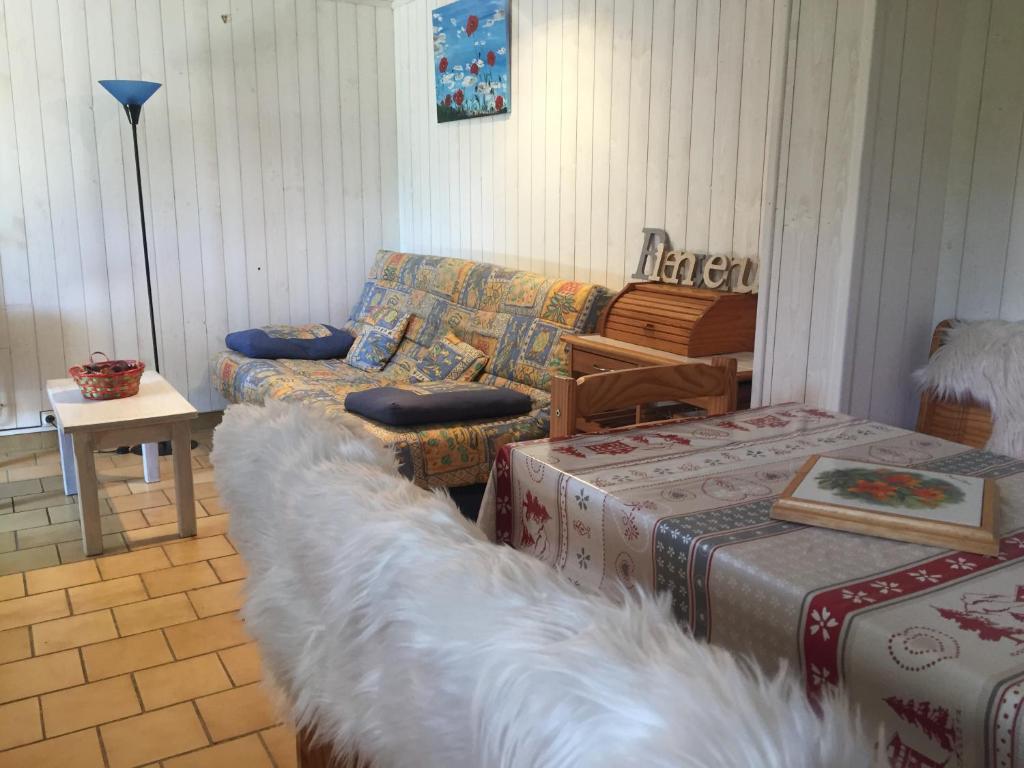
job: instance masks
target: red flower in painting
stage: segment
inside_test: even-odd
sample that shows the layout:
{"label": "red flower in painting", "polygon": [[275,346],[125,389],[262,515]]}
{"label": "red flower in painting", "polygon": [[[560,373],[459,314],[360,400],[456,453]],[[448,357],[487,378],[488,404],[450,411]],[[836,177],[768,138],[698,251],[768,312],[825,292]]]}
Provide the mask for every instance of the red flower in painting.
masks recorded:
{"label": "red flower in painting", "polygon": [[460,106],[463,104],[464,98],[464,92],[460,89],[455,92],[454,99],[457,105]]}
{"label": "red flower in painting", "polygon": [[450,107],[452,101],[452,97],[451,94],[447,94],[444,99],[444,105]]}
{"label": "red flower in painting", "polygon": [[902,473],[897,473],[885,477],[884,480],[893,485],[912,487],[920,486],[921,477],[910,474]]}
{"label": "red flower in painting", "polygon": [[886,483],[878,481],[870,481],[865,479],[861,479],[847,489],[851,493],[857,494],[870,495],[875,499],[881,501],[888,498],[896,493],[896,488]]}
{"label": "red flower in painting", "polygon": [[486,60],[488,65],[494,67],[496,60],[496,56],[494,51],[488,51],[486,55]]}
{"label": "red flower in painting", "polygon": [[439,62],[439,72],[444,74],[447,70],[448,66],[448,60],[446,57],[442,57]]}
{"label": "red flower in painting", "polygon": [[945,492],[941,489],[937,488],[912,488],[911,493],[923,502],[941,502],[945,500],[946,496]]}
{"label": "red flower in painting", "polygon": [[471,36],[477,30],[479,26],[479,21],[477,15],[469,15],[467,19],[466,25],[465,29],[467,36]]}
{"label": "red flower in painting", "polygon": [[499,110],[503,109],[504,105],[504,101],[503,96],[499,95],[495,99],[495,109]]}
{"label": "red flower in painting", "polygon": [[470,72],[474,75],[478,74],[480,70],[478,65],[475,61],[470,66]]}

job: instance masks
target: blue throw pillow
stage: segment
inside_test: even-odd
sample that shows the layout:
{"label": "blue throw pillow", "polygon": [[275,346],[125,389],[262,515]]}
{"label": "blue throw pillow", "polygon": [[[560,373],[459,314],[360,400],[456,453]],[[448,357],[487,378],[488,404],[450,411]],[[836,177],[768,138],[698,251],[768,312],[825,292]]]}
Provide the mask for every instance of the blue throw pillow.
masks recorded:
{"label": "blue throw pillow", "polygon": [[530,412],[533,400],[527,395],[511,389],[472,382],[436,381],[375,388],[351,393],[346,396],[344,405],[346,410],[388,425],[399,426],[472,421],[482,419],[495,419]]}
{"label": "blue throw pillow", "polygon": [[412,380],[421,382],[447,380],[473,381],[484,369],[488,359],[484,353],[469,344],[462,341],[452,333],[448,333],[444,338],[436,342],[419,361],[412,376]]}
{"label": "blue throw pillow", "polygon": [[412,314],[385,305],[372,311],[367,315],[363,329],[358,336],[346,361],[351,366],[367,371],[379,371],[384,369],[399,347]]}
{"label": "blue throw pillow", "polygon": [[225,342],[229,349],[255,359],[298,359],[313,360],[345,358],[355,338],[347,332],[324,324],[309,324],[300,326],[273,325],[231,333],[226,336]]}

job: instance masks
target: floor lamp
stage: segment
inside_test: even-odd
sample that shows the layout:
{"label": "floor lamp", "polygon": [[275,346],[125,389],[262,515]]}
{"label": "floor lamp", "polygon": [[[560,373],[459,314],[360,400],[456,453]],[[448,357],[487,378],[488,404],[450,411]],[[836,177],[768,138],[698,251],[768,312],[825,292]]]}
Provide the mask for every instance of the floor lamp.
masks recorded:
{"label": "floor lamp", "polygon": [[[159,373],[160,367],[150,264],[149,257],[137,129],[143,104],[161,87],[160,83],[137,80],[100,80],[99,83],[123,106],[132,131],[138,197],[150,323],[155,370]],[[171,443],[167,441],[159,444],[159,455],[167,455],[172,452]],[[132,451],[141,454],[141,446],[135,446]],[[197,445],[193,440],[193,448]]]}

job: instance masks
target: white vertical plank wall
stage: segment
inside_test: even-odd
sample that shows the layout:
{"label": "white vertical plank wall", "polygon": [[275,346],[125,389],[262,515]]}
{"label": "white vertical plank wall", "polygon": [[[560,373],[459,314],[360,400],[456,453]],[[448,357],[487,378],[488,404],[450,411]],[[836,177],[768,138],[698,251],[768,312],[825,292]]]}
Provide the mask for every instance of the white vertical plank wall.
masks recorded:
{"label": "white vertical plank wall", "polygon": [[45,379],[60,376],[94,350],[152,361],[130,132],[121,108],[95,81],[108,78],[151,79],[164,84],[144,108],[139,134],[162,371],[201,411],[221,407],[209,381],[209,362],[226,332],[269,322],[342,322],[359,292],[368,261],[379,247],[399,245],[399,157],[397,143],[395,26],[390,3],[363,0],[1,0],[0,5],[0,406],[0,429],[39,427]]}
{"label": "white vertical plank wall", "polygon": [[168,377],[202,410],[221,406],[209,382],[209,361],[227,331],[273,322],[342,321],[357,297],[370,257],[381,246],[489,261],[617,287],[633,272],[644,226],[664,227],[677,247],[760,258],[762,295],[755,366],[754,401],[802,400],[908,426],[917,407],[910,374],[924,360],[933,323],[947,317],[1024,319],[1024,24],[1020,0],[510,0],[512,115],[438,126],[434,106],[431,12],[443,0],[4,0],[0,2],[0,429],[39,426],[43,383],[98,348],[118,357],[151,356],[130,131],[119,107],[94,81],[108,77],[156,79],[165,84],[143,111],[140,139],[162,364]]}
{"label": "white vertical plank wall", "polygon": [[1011,0],[901,0],[887,5],[883,27],[877,122],[874,126],[863,272],[847,407],[852,413],[903,426],[914,425],[918,399],[911,380],[912,371],[926,362],[933,327],[946,318],[1024,320],[1024,93],[1019,84],[1024,65],[1024,6]]}
{"label": "white vertical plank wall", "polygon": [[[402,247],[408,250],[486,260],[619,287],[634,270],[644,226],[665,227],[676,247],[766,259],[770,249],[780,311],[766,313],[758,341],[765,348],[754,389],[764,402],[795,399],[837,405],[842,384],[848,319],[829,315],[837,305],[846,313],[857,222],[861,180],[860,165],[873,35],[874,2],[760,0],[511,0],[512,115],[444,125],[436,124],[432,54],[421,35],[440,0],[414,0],[396,5],[400,167]],[[505,221],[476,213],[492,200],[504,201]],[[785,139],[788,164],[779,171],[780,141]],[[476,170],[482,153],[485,171]]]}
{"label": "white vertical plank wall", "polygon": [[618,287],[634,271],[644,226],[665,227],[676,246],[730,253],[758,255],[771,64],[786,51],[773,48],[773,24],[787,0],[511,0],[512,114],[438,126],[435,113],[433,55],[429,44],[431,12],[442,0],[412,0],[395,6],[401,232],[403,249],[484,260]]}
{"label": "white vertical plank wall", "polygon": [[851,304],[851,289],[860,273],[859,239],[867,196],[863,194],[865,129],[870,121],[870,89],[876,46],[876,8],[885,4],[868,1],[860,3],[794,0],[789,19],[789,54],[780,138],[781,145],[773,217],[761,236],[771,242],[767,268],[762,270],[762,313],[755,356],[754,398],[761,402],[803,401],[830,408],[842,409],[848,360],[847,343],[857,314]]}

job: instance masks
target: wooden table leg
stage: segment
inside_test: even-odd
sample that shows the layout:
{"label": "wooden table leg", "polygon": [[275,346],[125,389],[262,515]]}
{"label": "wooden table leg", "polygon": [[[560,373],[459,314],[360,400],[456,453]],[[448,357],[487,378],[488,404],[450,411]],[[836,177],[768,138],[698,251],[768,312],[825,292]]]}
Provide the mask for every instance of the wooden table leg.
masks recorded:
{"label": "wooden table leg", "polygon": [[58,436],[64,489],[65,495],[73,495],[78,492],[78,488],[72,435],[65,433],[62,429],[58,429]]}
{"label": "wooden table leg", "polygon": [[86,555],[102,555],[103,548],[98,495],[98,486],[93,454],[94,440],[91,434],[84,432],[73,437],[73,446],[78,484],[80,518],[83,540],[83,548]]}
{"label": "wooden table leg", "polygon": [[177,513],[180,537],[196,536],[196,519],[194,503],[194,494],[191,463],[191,443],[189,422],[181,421],[173,423],[172,434],[172,444]]}

